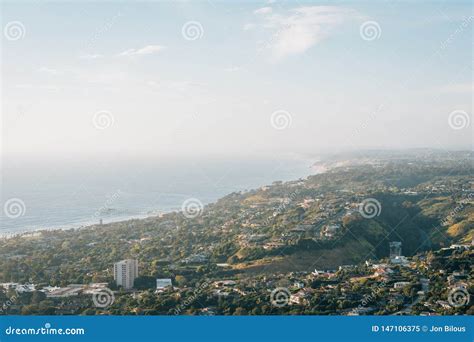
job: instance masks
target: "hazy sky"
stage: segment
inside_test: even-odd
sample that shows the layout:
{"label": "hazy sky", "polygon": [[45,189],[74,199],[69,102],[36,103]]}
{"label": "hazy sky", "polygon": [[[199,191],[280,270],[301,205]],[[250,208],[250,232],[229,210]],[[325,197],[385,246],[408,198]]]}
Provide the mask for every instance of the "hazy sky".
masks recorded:
{"label": "hazy sky", "polygon": [[3,155],[18,158],[46,158],[64,156],[82,158],[116,155],[153,157],[174,156],[254,156],[272,153],[291,154],[317,153],[324,150],[420,147],[472,149],[472,105],[473,83],[472,35],[473,15],[471,1],[401,2],[307,2],[297,1],[221,2],[212,0],[199,2],[110,3],[100,2],[2,2],[2,133]]}

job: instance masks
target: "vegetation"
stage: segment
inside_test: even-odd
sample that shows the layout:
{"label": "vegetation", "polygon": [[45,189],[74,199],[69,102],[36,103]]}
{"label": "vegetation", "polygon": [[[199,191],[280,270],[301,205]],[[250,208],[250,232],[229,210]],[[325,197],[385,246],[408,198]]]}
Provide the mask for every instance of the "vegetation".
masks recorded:
{"label": "vegetation", "polygon": [[[415,298],[420,290],[419,278],[422,273],[431,280],[430,301],[446,297],[446,274],[442,276],[435,273],[442,269],[446,272],[462,271],[470,276],[472,271],[469,250],[461,255],[456,254],[441,262],[437,257],[430,261],[432,269],[426,269],[425,254],[456,243],[469,244],[474,237],[474,213],[472,191],[472,160],[463,156],[455,160],[392,160],[376,163],[338,167],[306,179],[283,183],[279,182],[252,191],[233,193],[206,207],[198,217],[188,218],[178,211],[157,217],[93,226],[82,229],[43,231],[0,239],[0,282],[34,283],[37,290],[47,285],[64,287],[70,284],[109,283],[110,288],[118,291],[115,302],[107,312],[111,314],[170,314],[190,296],[194,299],[180,313],[195,314],[204,307],[211,307],[220,314],[331,314],[344,312],[359,305],[364,295],[372,293],[381,281],[371,278],[353,282],[349,278],[362,277],[370,273],[363,265],[365,260],[378,260],[389,257],[389,241],[402,241],[403,254],[412,258],[416,266],[407,273],[403,268],[395,268],[402,279],[410,281],[410,285],[391,301],[377,307],[375,314],[393,313]],[[43,292],[37,291],[20,295],[0,289],[0,303],[11,301],[12,296],[18,297],[8,309],[25,314],[81,313],[90,314],[101,312],[87,301],[76,298],[60,301],[46,298]],[[297,274],[312,291],[307,304],[275,309],[268,301],[269,291],[279,281],[297,278],[287,274]],[[113,263],[126,258],[138,259],[141,276],[134,282],[138,294],[132,296],[115,287],[113,280]],[[236,279],[243,295],[212,295],[214,290],[207,289],[195,294],[200,284],[213,282],[220,279]],[[358,265],[352,272],[340,271],[331,280],[307,279],[313,269],[333,269],[345,264]],[[155,278],[171,278],[178,290],[155,295],[154,290]],[[360,205],[367,199],[375,200],[378,206],[375,216],[368,218],[360,213]],[[412,312],[419,313],[427,308],[416,303]],[[388,292],[383,288],[377,298]]]}

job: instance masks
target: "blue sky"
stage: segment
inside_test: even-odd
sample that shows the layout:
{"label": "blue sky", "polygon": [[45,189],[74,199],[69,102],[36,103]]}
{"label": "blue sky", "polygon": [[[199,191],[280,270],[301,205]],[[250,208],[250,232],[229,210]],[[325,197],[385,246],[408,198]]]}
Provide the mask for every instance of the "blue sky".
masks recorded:
{"label": "blue sky", "polygon": [[[399,1],[363,2],[262,1],[130,2],[6,2],[2,3],[3,154],[28,157],[57,156],[66,153],[83,157],[119,154],[123,155],[162,156],[214,155],[317,154],[321,151],[346,149],[431,147],[446,149],[472,149],[472,4],[466,1],[406,2]],[[7,32],[12,23],[20,23],[21,38],[17,39]],[[461,126],[453,129],[452,116],[460,116]]]}

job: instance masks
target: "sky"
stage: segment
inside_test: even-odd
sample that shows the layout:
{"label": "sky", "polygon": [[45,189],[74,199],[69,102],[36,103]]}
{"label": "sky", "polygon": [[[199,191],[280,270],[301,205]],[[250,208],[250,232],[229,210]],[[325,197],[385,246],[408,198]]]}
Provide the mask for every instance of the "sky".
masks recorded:
{"label": "sky", "polygon": [[125,158],[254,157],[269,155],[316,155],[323,151],[418,148],[473,149],[472,99],[473,89],[472,28],[474,20],[471,1],[383,1],[379,2],[257,1],[209,1],[117,2],[87,2],[3,1],[1,5],[2,111],[2,157],[28,160],[108,158]]}

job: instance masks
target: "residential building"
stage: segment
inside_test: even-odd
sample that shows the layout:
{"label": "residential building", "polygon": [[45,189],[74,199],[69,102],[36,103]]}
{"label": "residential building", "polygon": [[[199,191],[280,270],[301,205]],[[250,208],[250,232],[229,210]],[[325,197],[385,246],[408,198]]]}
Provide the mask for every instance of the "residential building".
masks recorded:
{"label": "residential building", "polygon": [[395,282],[394,285],[394,289],[400,289],[410,285],[410,282],[402,281],[398,282]]}
{"label": "residential building", "polygon": [[116,282],[117,286],[121,286],[125,289],[132,289],[134,285],[134,281],[138,276],[138,261],[131,259],[127,259],[118,262],[114,264],[114,278]]}
{"label": "residential building", "polygon": [[156,290],[159,291],[165,290],[167,288],[172,288],[172,280],[168,278],[163,278],[165,279],[156,279]]}

